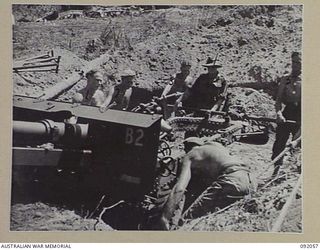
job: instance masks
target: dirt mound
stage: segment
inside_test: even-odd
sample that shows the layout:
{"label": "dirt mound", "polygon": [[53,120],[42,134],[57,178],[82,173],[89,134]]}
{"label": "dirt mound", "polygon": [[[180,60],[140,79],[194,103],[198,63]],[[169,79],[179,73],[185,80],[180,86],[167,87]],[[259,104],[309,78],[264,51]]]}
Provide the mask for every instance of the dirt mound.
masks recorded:
{"label": "dirt mound", "polygon": [[113,230],[112,228],[101,222],[97,225],[97,220],[93,219],[86,219],[76,214],[72,211],[61,208],[59,208],[38,202],[31,204],[16,204],[11,207],[11,230],[16,231],[86,231],[90,230],[107,231]]}
{"label": "dirt mound", "polygon": [[271,96],[266,93],[250,88],[244,88],[236,87],[230,89],[230,93],[229,97],[230,101],[229,105],[241,106],[245,111],[247,115],[250,115],[264,117],[275,118],[275,113],[273,108],[275,103]]}

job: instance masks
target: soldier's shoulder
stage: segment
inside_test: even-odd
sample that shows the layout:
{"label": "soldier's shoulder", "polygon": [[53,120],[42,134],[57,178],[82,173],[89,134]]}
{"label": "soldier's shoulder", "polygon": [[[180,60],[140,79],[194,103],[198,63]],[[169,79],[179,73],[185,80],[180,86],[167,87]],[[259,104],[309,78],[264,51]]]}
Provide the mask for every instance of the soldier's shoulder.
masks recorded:
{"label": "soldier's shoulder", "polygon": [[214,155],[224,153],[228,150],[220,143],[216,142],[209,142],[205,143],[202,147],[203,147],[205,152],[209,155]]}
{"label": "soldier's shoulder", "polygon": [[206,146],[208,148],[216,147],[217,148],[224,148],[224,147],[221,143],[213,141],[208,141],[210,142],[206,142],[203,146]]}

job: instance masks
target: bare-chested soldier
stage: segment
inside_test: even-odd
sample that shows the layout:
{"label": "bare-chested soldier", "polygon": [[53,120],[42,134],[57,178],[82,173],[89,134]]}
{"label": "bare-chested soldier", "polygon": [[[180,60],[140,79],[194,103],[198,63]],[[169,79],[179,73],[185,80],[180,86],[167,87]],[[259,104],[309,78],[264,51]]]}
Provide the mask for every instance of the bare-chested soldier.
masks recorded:
{"label": "bare-chested soldier", "polygon": [[[104,102],[99,106],[101,112],[104,112],[109,109],[122,110],[127,111],[130,103],[131,96],[133,91],[133,86],[136,75],[135,71],[134,71],[130,69],[126,69],[128,70],[124,70],[121,74],[121,83],[111,87],[109,87],[108,92],[105,98],[104,97]],[[161,127],[162,131],[168,132],[172,130],[171,126],[168,124],[162,119],[161,122]]]}
{"label": "bare-chested soldier", "polygon": [[165,115],[164,113],[165,118],[168,118],[171,114],[171,116],[175,116],[176,110],[177,112],[178,107],[181,102],[183,93],[189,88],[191,87],[193,82],[193,78],[190,76],[191,62],[187,60],[183,60],[181,63],[180,72],[172,76],[171,80],[170,78],[170,83],[165,87],[161,96],[162,97],[170,96],[172,94],[177,94],[177,96],[172,96],[168,99],[164,99],[165,101],[164,105],[170,104],[173,105],[172,115],[168,110],[165,110]]}
{"label": "bare-chested soldier", "polygon": [[[190,76],[190,72],[191,64],[189,61],[185,60],[184,59],[181,63],[180,72],[172,76],[172,78],[170,82],[165,88],[161,96],[166,96],[175,93],[182,93],[189,87],[191,87],[193,80]],[[175,100],[170,100],[171,102],[168,103],[173,104]]]}
{"label": "bare-chested soldier", "polygon": [[[272,151],[273,150],[272,159],[276,158],[285,148],[287,142],[289,138],[290,134],[292,134],[292,141],[300,137],[301,133],[301,55],[297,52],[293,52],[291,56],[292,62],[292,70],[291,74],[283,77],[278,88],[277,96],[275,106],[277,116],[277,120],[276,139],[274,143]],[[278,173],[283,161],[283,157],[275,163],[273,175],[274,178]],[[286,123],[287,119],[296,122],[294,123]]]}
{"label": "bare-chested soldier", "polygon": [[[195,137],[191,137],[185,140],[185,146],[186,154],[183,159],[180,173],[177,182],[168,198],[163,210],[162,214],[157,223],[155,223],[155,229],[162,230],[169,230],[169,224],[179,203],[183,200],[187,187],[190,189],[189,182],[195,178],[199,178],[198,182],[210,188],[210,201],[206,200],[208,203],[204,206],[199,207],[200,210],[205,207],[209,210],[221,205],[218,201],[227,201],[229,196],[240,198],[252,191],[256,190],[256,183],[255,178],[253,178],[247,166],[234,156],[231,156],[226,148],[220,144],[215,142],[204,143],[202,139]],[[191,212],[197,214],[198,211]],[[236,201],[232,198],[232,202]],[[222,205],[229,205],[225,203]]]}
{"label": "bare-chested soldier", "polygon": [[103,112],[110,108],[118,110],[127,110],[129,106],[130,99],[132,94],[132,88],[134,80],[136,75],[134,71],[129,69],[122,71],[121,78],[121,83],[111,88],[109,94],[100,109],[101,112]]}
{"label": "bare-chested soldier", "polygon": [[105,102],[108,95],[109,88],[104,85],[103,75],[101,71],[94,69],[95,70],[90,70],[86,75],[87,81],[87,85],[73,96],[73,102],[75,103],[79,103],[92,106],[101,107],[101,105]]}

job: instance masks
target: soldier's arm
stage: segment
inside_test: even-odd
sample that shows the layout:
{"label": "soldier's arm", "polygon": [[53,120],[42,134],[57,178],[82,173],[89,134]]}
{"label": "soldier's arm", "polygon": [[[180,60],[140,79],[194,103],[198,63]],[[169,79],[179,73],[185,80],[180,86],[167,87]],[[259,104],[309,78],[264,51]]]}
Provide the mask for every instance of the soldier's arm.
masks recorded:
{"label": "soldier's arm", "polygon": [[171,89],[172,88],[172,84],[167,84],[164,89],[161,95],[161,97],[163,97],[167,95]]}
{"label": "soldier's arm", "polygon": [[122,103],[122,108],[123,110],[127,110],[129,106],[130,100],[132,93],[132,87],[128,89],[127,89],[123,98]]}
{"label": "soldier's arm", "polygon": [[171,77],[168,84],[166,85],[161,95],[161,97],[163,97],[167,95],[171,89],[173,85],[175,79],[175,75],[171,76]]}
{"label": "soldier's arm", "polygon": [[170,219],[172,218],[177,207],[182,198],[191,178],[191,159],[188,155],[184,157],[181,168],[181,171],[176,184],[171,192],[165,205],[164,208],[162,215],[161,220],[163,224],[167,224]]}
{"label": "soldier's arm", "polygon": [[[175,112],[176,113],[178,109],[181,104],[184,97],[184,92],[182,95],[178,97],[178,98],[175,102],[173,107],[173,111],[172,116],[175,116]],[[188,91],[187,89],[186,91]]]}
{"label": "soldier's arm", "polygon": [[102,105],[100,106],[100,110],[101,112],[105,112],[109,107],[109,106],[111,103],[114,92],[114,87],[112,86],[111,85],[106,96],[106,98]]}
{"label": "soldier's arm", "polygon": [[285,89],[286,81],[286,77],[283,77],[280,82],[277,92],[276,100],[275,105],[275,109],[277,117],[277,120],[280,122],[284,122],[285,120],[285,119],[282,114],[282,102],[283,94]]}
{"label": "soldier's arm", "polygon": [[297,140],[300,136],[301,138],[301,128],[299,128],[299,130],[293,135],[292,140],[293,141]]}
{"label": "soldier's arm", "polygon": [[282,107],[282,98],[285,87],[286,82],[286,78],[285,77],[281,79],[277,92],[276,100],[275,105],[276,112],[281,111]]}
{"label": "soldier's arm", "polygon": [[175,103],[174,110],[176,111],[180,104],[185,100],[191,95],[191,89],[193,85],[193,78],[192,78],[188,76],[185,83],[187,88],[186,89],[181,96],[177,99]]}
{"label": "soldier's arm", "polygon": [[218,100],[217,101],[212,108],[211,111],[215,111],[219,110],[225,101],[227,94],[227,90],[228,86],[224,78],[222,81],[222,89],[218,97]]}
{"label": "soldier's arm", "polygon": [[227,93],[228,85],[225,79],[223,77],[223,81],[222,84],[223,88],[221,93],[220,96],[224,98],[226,97]]}

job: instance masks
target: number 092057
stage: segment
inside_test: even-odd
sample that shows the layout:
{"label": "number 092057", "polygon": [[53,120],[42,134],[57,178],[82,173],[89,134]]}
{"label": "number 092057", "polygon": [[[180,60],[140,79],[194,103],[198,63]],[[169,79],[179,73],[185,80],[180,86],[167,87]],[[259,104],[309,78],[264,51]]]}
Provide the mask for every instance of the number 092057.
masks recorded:
{"label": "number 092057", "polygon": [[316,243],[308,243],[310,244],[306,243],[302,243],[304,244],[300,244],[300,248],[305,249],[314,249],[318,248],[318,245],[320,244]]}

